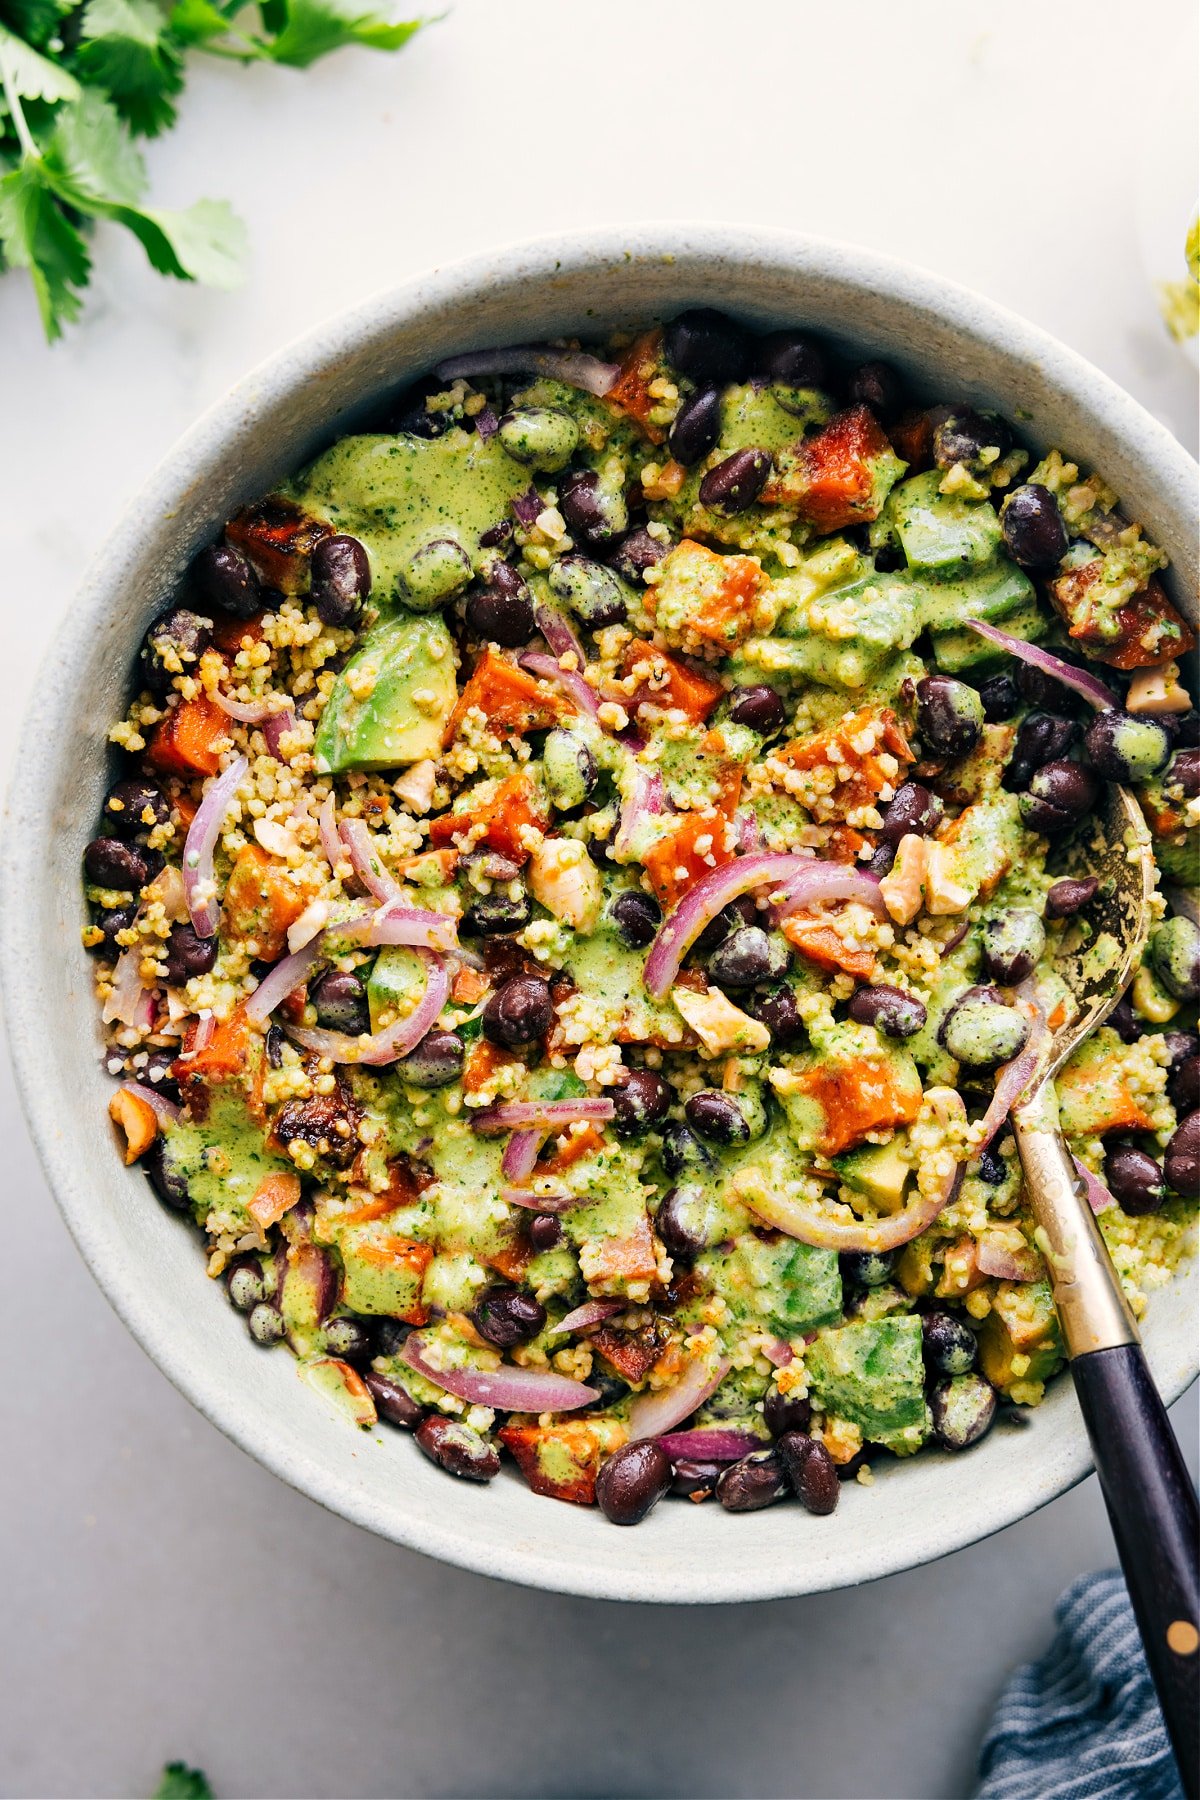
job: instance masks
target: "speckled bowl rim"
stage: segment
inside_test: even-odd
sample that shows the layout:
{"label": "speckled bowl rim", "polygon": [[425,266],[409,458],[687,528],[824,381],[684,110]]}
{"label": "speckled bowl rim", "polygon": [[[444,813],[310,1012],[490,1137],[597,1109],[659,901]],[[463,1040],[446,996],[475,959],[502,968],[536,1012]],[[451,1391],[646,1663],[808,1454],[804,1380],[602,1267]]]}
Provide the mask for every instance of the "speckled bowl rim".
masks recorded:
{"label": "speckled bowl rim", "polygon": [[[844,1536],[835,1555],[824,1554],[819,1533],[828,1525],[787,1508],[738,1521],[717,1515],[726,1537],[705,1526],[703,1544],[688,1543],[695,1510],[664,1506],[636,1533],[614,1531],[596,1517],[522,1493],[496,1514],[497,1531],[471,1506],[493,1495],[406,1469],[401,1481],[420,1491],[417,1508],[389,1504],[351,1479],[356,1455],[342,1425],[301,1434],[279,1427],[258,1393],[221,1381],[210,1364],[186,1353],[178,1324],[135,1278],[111,1208],[100,1204],[91,1160],[62,1131],[59,1108],[75,1098],[62,1087],[40,986],[27,973],[53,952],[38,888],[56,826],[37,783],[13,776],[0,870],[0,969],[8,1029],[23,1105],[55,1198],[81,1253],[115,1310],[165,1374],[229,1438],[302,1493],[366,1529],[464,1568],[546,1589],[612,1599],[692,1603],[773,1598],[851,1585],[935,1560],[1025,1517],[1078,1482],[1091,1468],[1086,1436],[1064,1381],[1046,1406],[1037,1464],[1023,1473],[1015,1445],[1000,1480],[970,1506],[949,1504],[972,1464],[943,1458],[938,1507],[903,1523],[890,1537],[860,1511],[861,1533]],[[376,296],[301,337],[249,373],[176,444],[134,500],[97,559],[59,640],[42,666],[20,739],[16,770],[62,764],[92,639],[131,604],[122,585],[141,544],[213,481],[223,445],[309,382],[319,383],[342,362],[437,307],[462,306],[461,346],[507,340],[489,321],[488,302],[533,282],[551,298],[563,281],[594,278],[600,291],[617,270],[671,268],[676,306],[702,300],[753,313],[756,283],[832,284],[935,323],[960,350],[995,351],[1062,395],[1145,477],[1147,523],[1172,543],[1177,581],[1194,594],[1196,465],[1167,430],[1102,373],[1038,328],[973,292],[894,259],[835,241],[764,229],[666,222],[600,228],[491,249]],[[1173,1323],[1148,1333],[1147,1352],[1167,1402],[1176,1400],[1198,1371],[1190,1301],[1175,1305]],[[786,1512],[804,1556],[781,1553],[778,1519]],[[94,1013],[86,982],[73,1030],[94,1033]],[[888,1471],[876,1492],[916,1477],[917,1466]],[[575,307],[577,329],[587,330],[586,308]],[[97,1123],[98,1154],[112,1155]],[[1016,388],[996,398],[1019,405]],[[97,1111],[105,1078],[96,1070]],[[1195,1268],[1177,1284],[1195,1286]]]}

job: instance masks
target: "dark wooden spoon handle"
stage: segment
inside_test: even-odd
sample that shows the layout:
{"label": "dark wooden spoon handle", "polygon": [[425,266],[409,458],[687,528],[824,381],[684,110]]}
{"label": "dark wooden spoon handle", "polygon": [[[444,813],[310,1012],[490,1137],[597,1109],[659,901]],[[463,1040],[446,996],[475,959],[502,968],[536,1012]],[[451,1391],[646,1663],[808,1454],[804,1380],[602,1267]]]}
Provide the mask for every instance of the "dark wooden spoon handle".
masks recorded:
{"label": "dark wooden spoon handle", "polygon": [[1200,1519],[1196,1493],[1139,1344],[1125,1344],[1077,1355],[1071,1367],[1130,1596],[1188,1800],[1196,1800],[1200,1785]]}

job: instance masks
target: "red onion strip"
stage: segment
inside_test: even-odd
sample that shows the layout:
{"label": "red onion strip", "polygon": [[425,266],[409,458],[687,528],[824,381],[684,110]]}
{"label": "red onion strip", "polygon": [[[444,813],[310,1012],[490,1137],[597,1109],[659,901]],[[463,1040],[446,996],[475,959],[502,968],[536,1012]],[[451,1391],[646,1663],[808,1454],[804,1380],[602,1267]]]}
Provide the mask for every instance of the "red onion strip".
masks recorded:
{"label": "red onion strip", "polygon": [[635,765],[632,774],[632,792],[620,808],[618,828],[613,841],[613,854],[620,860],[632,855],[638,833],[651,818],[658,817],[666,810],[666,794],[661,774]]}
{"label": "red onion strip", "polygon": [[816,899],[853,898],[863,900],[878,912],[884,906],[876,880],[864,872],[846,866],[788,854],[758,853],[741,857],[703,877],[680,902],[661,927],[646,961],[644,983],[652,998],[664,999],[692,942],[729,902],[754,888],[769,884],[787,890],[781,913]]}
{"label": "red onion strip", "polygon": [[672,1462],[691,1459],[722,1462],[736,1461],[751,1451],[765,1447],[763,1440],[744,1430],[716,1428],[698,1428],[662,1434],[657,1441]]}
{"label": "red onion strip", "polygon": [[976,1259],[979,1270],[992,1278],[1020,1283],[1039,1280],[1045,1271],[1041,1259],[1031,1247],[1023,1245],[1019,1248],[1011,1248],[996,1236],[985,1233],[977,1242]]}
{"label": "red onion strip", "polygon": [[363,884],[379,901],[386,902],[396,900],[400,894],[400,886],[386,870],[372,843],[371,835],[364,821],[360,819],[344,819],[338,828],[340,837],[347,849],[355,873]]}
{"label": "red onion strip", "polygon": [[598,717],[600,704],[596,694],[581,674],[561,668],[555,657],[532,652],[521,655],[518,659],[519,666],[540,679],[556,684],[572,699],[580,711],[594,719]]}
{"label": "red onion strip", "polygon": [[471,1121],[474,1129],[484,1135],[495,1135],[502,1131],[536,1128],[558,1132],[577,1122],[605,1123],[614,1117],[615,1110],[613,1100],[606,1098],[583,1097],[556,1101],[502,1102],[475,1113]]}
{"label": "red onion strip", "polygon": [[1098,710],[1112,709],[1117,703],[1115,695],[1102,680],[1079,669],[1049,652],[976,619],[966,619],[965,625],[1012,655],[1044,673],[1086,700]]}
{"label": "red onion strip", "polygon": [[263,723],[272,713],[272,703],[269,698],[253,702],[240,702],[219,691],[214,691],[211,697],[219,708],[229,717],[241,723],[252,724]]}
{"label": "red onion strip", "polygon": [[299,950],[285,957],[271,969],[245,1004],[245,1015],[254,1023],[263,1024],[280,1004],[305,981],[320,952],[324,933],[319,933]]}
{"label": "red onion strip", "polygon": [[1047,1035],[1047,1029],[1040,1013],[1035,1011],[1029,1040],[1019,1054],[998,1070],[995,1089],[982,1121],[983,1135],[979,1148],[983,1150],[989,1147],[1006,1121],[1013,1106],[1020,1097],[1038,1068]]}
{"label": "red onion strip", "polygon": [[528,1211],[545,1214],[557,1214],[576,1209],[592,1202],[588,1196],[582,1199],[568,1192],[560,1190],[541,1192],[526,1187],[515,1186],[501,1188],[501,1197],[506,1203]]}
{"label": "red onion strip", "polygon": [[461,377],[501,374],[538,374],[578,387],[598,397],[606,395],[615,383],[619,374],[619,365],[602,361],[582,351],[559,349],[551,345],[531,344],[470,352],[447,359],[437,365],[434,372],[439,380],[453,381]]}
{"label": "red onion strip", "polygon": [[582,673],[586,663],[586,657],[581,644],[570,626],[560,612],[545,604],[535,606],[535,622],[554,657],[559,658],[569,655],[575,655],[577,672]]}
{"label": "red onion strip", "polygon": [[419,1333],[411,1333],[400,1352],[401,1360],[435,1385],[469,1403],[505,1410],[536,1413],[574,1410],[599,1398],[599,1390],[565,1377],[539,1371],[526,1371],[508,1364],[492,1372],[473,1368],[439,1369],[428,1360],[424,1341]]}
{"label": "red onion strip", "polygon": [[629,1302],[619,1299],[598,1299],[585,1302],[570,1312],[550,1329],[549,1336],[575,1332],[600,1323],[617,1314],[628,1310]]}
{"label": "red onion strip", "polygon": [[208,938],[215,934],[221,909],[214,895],[200,902],[196,896],[200,889],[214,882],[214,851],[229,805],[248,769],[247,758],[239,755],[211,784],[203,797],[187,833],[182,860],[184,889],[191,923],[198,936]]}
{"label": "red onion strip", "polygon": [[1093,1213],[1099,1215],[1110,1207],[1116,1204],[1115,1198],[1094,1173],[1078,1158],[1073,1158],[1075,1168],[1085,1189],[1087,1199]]}
{"label": "red onion strip", "polygon": [[179,1118],[181,1108],[164,1095],[152,1088],[136,1081],[130,1080],[120,1084],[121,1090],[130,1094],[151,1107],[162,1125],[166,1125]]}
{"label": "red onion strip", "polygon": [[635,1397],[629,1414],[628,1427],[631,1441],[661,1436],[695,1412],[717,1388],[730,1367],[729,1359],[722,1359],[715,1365],[697,1358],[691,1360],[682,1377],[671,1388],[644,1392]]}
{"label": "red onion strip", "polygon": [[536,1163],[544,1135],[539,1129],[515,1131],[505,1147],[501,1163],[501,1172],[512,1182],[519,1183],[528,1179]]}
{"label": "red onion strip", "polygon": [[283,736],[296,728],[296,718],[293,709],[289,707],[283,710],[273,713],[263,722],[263,734],[270,752],[277,760],[283,761],[281,746]]}
{"label": "red onion strip", "polygon": [[442,960],[432,952],[420,950],[428,971],[425,992],[414,1011],[379,1034],[356,1037],[332,1031],[288,1026],[289,1035],[302,1046],[337,1063],[379,1066],[391,1063],[408,1054],[425,1036],[436,1021],[449,995],[449,978]]}
{"label": "red onion strip", "polygon": [[139,973],[141,951],[135,946],[121,951],[114,968],[112,987],[103,1007],[102,1018],[104,1023],[118,1022],[131,1027],[137,1023],[138,1008],[145,991]]}

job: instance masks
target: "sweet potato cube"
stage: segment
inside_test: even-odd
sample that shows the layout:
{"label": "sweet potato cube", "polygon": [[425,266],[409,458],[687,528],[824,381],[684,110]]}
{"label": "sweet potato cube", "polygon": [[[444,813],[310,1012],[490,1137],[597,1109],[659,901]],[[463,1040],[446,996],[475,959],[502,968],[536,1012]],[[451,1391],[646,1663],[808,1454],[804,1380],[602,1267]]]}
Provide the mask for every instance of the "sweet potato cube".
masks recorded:
{"label": "sweet potato cube", "polygon": [[224,898],[224,927],[232,937],[256,942],[258,959],[272,963],[282,956],[287,946],[287,931],[304,910],[311,895],[299,884],[280,860],[269,855],[256,844],[247,844],[238,854],[229,877]]}
{"label": "sweet potato cube", "polygon": [[297,595],[307,591],[309,584],[309,564],[313,551],[322,539],[332,535],[332,527],[309,514],[295,501],[280,495],[269,495],[238,512],[226,527],[226,539],[246,556],[263,582],[287,595]]}
{"label": "sweet potato cube", "polygon": [[576,710],[562,693],[551,689],[489,647],[481,655],[464,687],[445,730],[444,743],[448,746],[457,734],[468,711],[477,707],[493,730],[516,735],[551,728],[565,714]]}
{"label": "sweet potato cube", "polygon": [[532,1424],[509,1424],[498,1433],[501,1442],[510,1450],[528,1484],[535,1493],[582,1505],[594,1504],[596,1477],[604,1457],[620,1447],[625,1438],[624,1428],[614,1420],[598,1419],[590,1420],[566,1420],[547,1426]]}
{"label": "sweet potato cube", "polygon": [[762,501],[795,506],[802,517],[823,532],[836,531],[855,523],[875,520],[888,493],[904,467],[872,412],[862,404],[838,415],[812,437],[776,454],[776,472],[763,490]]}
{"label": "sweet potato cube", "polygon": [[642,665],[646,665],[646,677],[635,697],[635,704],[650,703],[664,710],[679,710],[693,723],[704,723],[726,692],[722,683],[651,643],[634,639],[623,651],[620,674],[627,677]]}
{"label": "sweet potato cube", "polygon": [[1104,585],[1105,561],[1100,557],[1064,572],[1049,584],[1050,598],[1068,626],[1070,636],[1084,646],[1094,659],[1121,670],[1151,667],[1186,654],[1196,646],[1195,634],[1172,605],[1161,583],[1152,576],[1144,589],[1115,610],[1118,632],[1114,636],[1105,628],[1114,615],[1105,603]]}
{"label": "sweet potato cube", "polygon": [[651,383],[664,372],[661,356],[662,332],[653,330],[639,337],[628,352],[615,382],[605,397],[609,405],[633,421],[651,443],[661,444],[667,434],[662,427],[651,422],[650,417],[656,403],[649,391]]}
{"label": "sweet potato cube", "polygon": [[205,694],[201,694],[171,710],[154,729],[147,748],[147,759],[160,771],[187,777],[216,774],[220,764],[220,752],[228,742],[230,725],[227,715]]}

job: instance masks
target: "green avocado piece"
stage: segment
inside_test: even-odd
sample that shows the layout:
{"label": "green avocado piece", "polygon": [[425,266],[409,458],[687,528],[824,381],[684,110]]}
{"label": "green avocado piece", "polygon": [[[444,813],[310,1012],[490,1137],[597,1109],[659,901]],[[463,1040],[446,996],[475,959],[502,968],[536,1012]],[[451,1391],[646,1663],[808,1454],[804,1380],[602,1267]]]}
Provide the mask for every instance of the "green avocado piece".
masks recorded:
{"label": "green avocado piece", "polygon": [[999,517],[988,501],[973,501],[939,492],[943,472],[935,469],[908,479],[893,490],[888,500],[886,528],[895,530],[910,569],[949,574],[986,563],[992,558],[1002,541]]}
{"label": "green avocado piece", "polygon": [[404,946],[390,946],[381,950],[367,979],[367,993],[372,1032],[377,1032],[413,1010],[425,987],[426,971],[423,960],[414,949]]}
{"label": "green avocado piece", "polygon": [[262,1129],[249,1112],[245,1091],[240,1082],[211,1083],[206,1090],[207,1107],[203,1119],[183,1113],[164,1130],[165,1148],[170,1164],[185,1178],[193,1214],[202,1225],[212,1213],[228,1218],[231,1228],[245,1230],[252,1227],[246,1208],[262,1180],[269,1175],[296,1171],[290,1158],[267,1149]]}
{"label": "green avocado piece", "polygon": [[879,1146],[865,1145],[830,1160],[846,1186],[867,1198],[881,1211],[894,1212],[902,1205],[905,1186],[913,1168],[902,1152],[906,1138],[900,1132],[889,1144]]}
{"label": "green avocado piece", "polygon": [[776,1331],[785,1336],[812,1329],[840,1317],[842,1309],[842,1286],[837,1254],[782,1237],[770,1242],[749,1232],[737,1237],[734,1248],[708,1251],[698,1259],[697,1268],[703,1283],[711,1286],[724,1299],[734,1317],[749,1320],[768,1318]]}
{"label": "green avocado piece", "polygon": [[[336,773],[351,769],[384,769],[412,764],[440,754],[444,729],[457,702],[456,657],[453,641],[442,617],[402,615],[375,626],[341,672],[320,721],[313,750],[317,773]],[[360,698],[354,687],[369,689]]]}
{"label": "green avocado piece", "polygon": [[929,1419],[925,1401],[921,1321],[913,1314],[855,1323],[823,1332],[807,1352],[806,1365],[812,1394],[822,1409],[858,1425],[867,1441],[906,1451],[916,1449],[928,1433]]}
{"label": "green avocado piece", "polygon": [[[938,670],[950,674],[983,671],[1004,661],[1007,653],[971,629],[964,627],[931,631],[931,644]],[[1047,635],[1049,623],[1035,597],[1031,596],[1010,613],[1000,617],[1001,628],[1009,635],[1031,643],[1038,643]],[[990,623],[990,618],[981,610],[977,616]]]}

